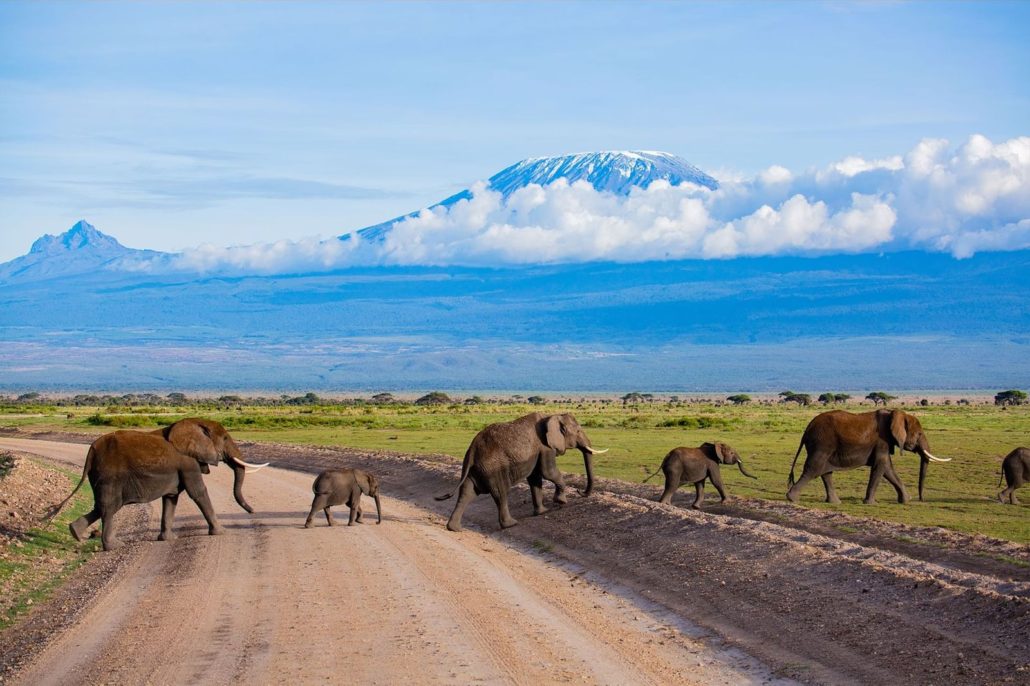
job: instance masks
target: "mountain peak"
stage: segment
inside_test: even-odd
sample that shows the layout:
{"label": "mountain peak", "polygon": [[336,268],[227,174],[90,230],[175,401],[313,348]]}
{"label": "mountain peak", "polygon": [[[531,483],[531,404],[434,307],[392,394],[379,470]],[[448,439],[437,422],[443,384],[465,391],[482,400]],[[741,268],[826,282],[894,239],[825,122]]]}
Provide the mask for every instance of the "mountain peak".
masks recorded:
{"label": "mountain peak", "polygon": [[548,157],[529,158],[504,169],[489,179],[491,188],[507,196],[519,188],[532,183],[547,185],[563,177],[571,183],[580,180],[587,181],[598,191],[605,191],[625,196],[634,187],[645,188],[655,181],[664,180],[673,185],[692,183],[714,190],[718,187],[718,181],[685,160],[670,153],[658,151],[598,151]]}
{"label": "mountain peak", "polygon": [[123,252],[128,249],[121,245],[116,239],[101,232],[85,220],[79,220],[69,229],[63,233],[56,236],[49,234],[45,234],[34,242],[30,250],[30,254],[35,253],[39,254],[52,255],[82,250],[88,250],[107,254]]}
{"label": "mountain peak", "polygon": [[[626,196],[635,187],[646,188],[659,179],[674,185],[691,183],[714,190],[719,186],[717,180],[678,156],[663,151],[633,151],[614,150],[570,154],[557,156],[528,158],[502,170],[488,179],[489,189],[500,192],[505,200],[519,189],[531,184],[548,185],[564,178],[570,183],[585,181],[591,184],[595,190]],[[365,240],[382,240],[395,222],[416,215],[412,213],[357,231]],[[472,197],[471,191],[466,189],[439,202],[431,207],[447,207]]]}

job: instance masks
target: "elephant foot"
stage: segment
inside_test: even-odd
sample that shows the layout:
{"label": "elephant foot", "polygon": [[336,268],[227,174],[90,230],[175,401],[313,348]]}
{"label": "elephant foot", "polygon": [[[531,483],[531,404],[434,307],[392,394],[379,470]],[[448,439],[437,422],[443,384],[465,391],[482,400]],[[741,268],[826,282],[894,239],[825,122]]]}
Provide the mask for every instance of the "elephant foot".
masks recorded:
{"label": "elephant foot", "polygon": [[157,541],[173,541],[177,539],[177,535],[170,531],[162,531],[159,535]]}
{"label": "elephant foot", "polygon": [[566,505],[568,502],[568,497],[563,493],[554,497],[554,504],[559,507]]}
{"label": "elephant foot", "polygon": [[103,547],[104,551],[111,551],[120,548],[124,545],[120,540],[116,539],[112,539],[103,542]]}
{"label": "elephant foot", "polygon": [[80,542],[86,540],[86,530],[87,528],[81,520],[77,520],[69,524],[69,528],[70,532],[75,539]]}
{"label": "elephant foot", "polygon": [[519,522],[516,519],[512,518],[506,520],[502,520],[500,523],[501,528],[504,529],[510,528],[514,526]]}
{"label": "elephant foot", "polygon": [[907,495],[905,496],[899,496],[898,501],[899,504],[907,504],[911,501]]}
{"label": "elephant foot", "polygon": [[837,505],[841,504],[841,500],[835,495],[836,496],[829,497],[826,499],[826,503],[830,504]]}
{"label": "elephant foot", "polygon": [[877,504],[876,500],[873,498],[866,498],[863,500],[863,504],[868,505],[873,505]]}
{"label": "elephant foot", "polygon": [[792,492],[789,491],[786,495],[786,498],[789,502],[797,504],[798,500],[797,495]]}
{"label": "elephant foot", "polygon": [[538,509],[534,509],[534,516],[538,516],[546,513],[550,511],[550,509],[546,507],[541,507]]}
{"label": "elephant foot", "polygon": [[449,521],[446,526],[449,531],[456,532],[461,532],[463,529],[462,525],[458,522],[453,522]]}
{"label": "elephant foot", "polygon": [[215,526],[209,527],[209,535],[213,536],[222,535],[226,532],[223,527],[219,525],[220,526]]}
{"label": "elephant foot", "polygon": [[312,522],[308,521],[306,523],[305,521],[304,528],[307,529],[312,528]]}

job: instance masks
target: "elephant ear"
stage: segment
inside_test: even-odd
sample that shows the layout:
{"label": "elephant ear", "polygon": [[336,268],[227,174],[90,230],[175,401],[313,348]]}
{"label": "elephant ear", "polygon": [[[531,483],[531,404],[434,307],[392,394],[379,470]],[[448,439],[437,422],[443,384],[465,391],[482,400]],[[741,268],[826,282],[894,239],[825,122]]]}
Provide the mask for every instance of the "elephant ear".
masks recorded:
{"label": "elephant ear", "polygon": [[545,443],[559,454],[563,454],[566,450],[566,444],[565,437],[562,431],[561,422],[561,418],[557,415],[553,415],[547,418],[545,428]]}
{"label": "elephant ear", "polygon": [[898,410],[894,410],[891,414],[890,432],[892,437],[900,450],[904,450],[905,442],[907,438],[906,417],[905,412]]}
{"label": "elephant ear", "polygon": [[375,476],[371,474],[367,474],[367,486],[366,495],[373,495],[378,493],[378,483]]}
{"label": "elephant ear", "polygon": [[726,457],[727,453],[727,446],[723,443],[717,441],[714,445],[715,452],[720,462],[725,464],[729,464]]}
{"label": "elephant ear", "polygon": [[219,456],[208,430],[202,423],[192,420],[182,420],[170,426],[165,433],[166,440],[179,452],[192,457],[202,463],[209,464],[218,464]]}

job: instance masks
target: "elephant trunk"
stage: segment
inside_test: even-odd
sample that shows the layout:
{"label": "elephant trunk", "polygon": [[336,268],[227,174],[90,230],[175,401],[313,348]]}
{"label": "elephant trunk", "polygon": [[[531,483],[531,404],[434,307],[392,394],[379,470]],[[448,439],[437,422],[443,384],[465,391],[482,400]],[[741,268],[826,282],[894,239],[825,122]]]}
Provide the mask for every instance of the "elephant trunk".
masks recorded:
{"label": "elephant trunk", "polygon": [[242,487],[247,469],[243,466],[234,462],[229,462],[234,472],[234,479],[233,494],[236,501],[243,509],[249,513],[253,513],[253,508],[248,504],[243,495],[242,491]]}
{"label": "elephant trunk", "polygon": [[382,524],[381,506],[380,497],[378,492],[374,496],[373,495],[377,510],[377,524]]}
{"label": "elephant trunk", "polygon": [[918,497],[920,501],[924,501],[924,487],[926,472],[929,461],[924,455],[920,455],[920,464],[918,486]]}
{"label": "elephant trunk", "polygon": [[589,496],[592,491],[594,483],[593,456],[593,451],[588,449],[582,451],[584,459],[587,481],[586,489],[582,492],[583,496]]}
{"label": "elephant trunk", "polygon": [[738,459],[737,463],[739,471],[745,476],[753,479],[757,479],[757,477],[751,474],[745,470],[742,460]]}

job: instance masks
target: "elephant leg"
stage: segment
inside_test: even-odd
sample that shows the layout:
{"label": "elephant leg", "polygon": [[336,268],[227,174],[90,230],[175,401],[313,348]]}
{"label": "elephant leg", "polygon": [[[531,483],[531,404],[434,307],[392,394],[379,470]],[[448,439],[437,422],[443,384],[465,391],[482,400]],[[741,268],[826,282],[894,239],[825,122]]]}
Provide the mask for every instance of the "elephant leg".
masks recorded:
{"label": "elephant leg", "polygon": [[1013,487],[1010,494],[1009,498],[1012,505],[1019,505],[1020,503],[1016,495],[1016,489],[1017,488]]}
{"label": "elephant leg", "polygon": [[504,529],[514,526],[519,522],[511,516],[508,505],[508,492],[506,488],[495,488],[491,493],[498,510],[498,516],[500,527]]}
{"label": "elephant leg", "polygon": [[886,462],[882,457],[878,456],[872,468],[867,488],[867,492],[863,502],[865,504],[876,504],[876,492],[880,481],[886,471]]}
{"label": "elephant leg", "polygon": [[110,507],[106,507],[102,513],[102,538],[103,550],[108,551],[113,550],[120,547],[124,544],[115,537],[114,516],[117,510],[120,509],[120,501],[117,506]]}
{"label": "elephant leg", "polygon": [[348,523],[348,526],[353,525],[357,520],[360,513],[360,500],[361,496],[360,491],[355,490],[358,492],[352,494],[349,501],[350,507],[350,511]]}
{"label": "elephant leg", "polygon": [[695,483],[696,494],[694,502],[690,505],[692,509],[701,510],[704,498],[704,479]]}
{"label": "elephant leg", "polygon": [[98,506],[95,501],[94,509],[69,524],[70,532],[77,541],[81,542],[87,539],[86,531],[94,522],[101,518],[101,513]]}
{"label": "elephant leg", "polygon": [[667,474],[665,488],[659,500],[660,503],[665,504],[670,504],[674,494],[680,485],[680,477],[677,475],[671,475]]}
{"label": "elephant leg", "polygon": [[209,498],[206,487],[199,473],[188,473],[183,475],[183,481],[186,491],[189,496],[197,505],[203,515],[209,526],[209,535],[219,535],[224,533],[224,529],[218,522]]}
{"label": "elephant leg", "polygon": [[538,468],[526,478],[530,488],[533,507],[534,515],[540,515],[549,511],[543,502],[543,476]]}
{"label": "elephant leg", "polygon": [[313,521],[313,519],[317,512],[324,509],[328,512],[328,508],[325,506],[328,499],[326,495],[315,495],[308,515],[304,525],[305,528],[311,528]]}
{"label": "elephant leg", "polygon": [[791,487],[786,495],[787,499],[792,503],[796,503],[801,490],[813,479],[821,475],[823,469],[817,469],[814,465],[827,462],[830,456],[817,453],[814,455],[810,455],[806,461],[801,475],[797,482]]}
{"label": "elephant leg", "polygon": [[827,472],[821,476],[822,481],[823,481],[826,493],[826,502],[832,504],[840,504],[840,500],[835,490],[833,482],[833,472]]}
{"label": "elephant leg", "polygon": [[885,464],[884,478],[896,489],[899,504],[906,504],[910,501],[906,492],[903,484],[897,474],[889,457],[888,458]]}
{"label": "elephant leg", "polygon": [[727,498],[721,477],[721,472],[714,470],[709,473],[708,476],[719,494],[722,502],[725,502]]}
{"label": "elephant leg", "polygon": [[540,466],[543,478],[553,483],[555,487],[555,492],[553,501],[556,505],[561,506],[567,504],[568,500],[565,494],[566,488],[563,475],[557,467],[556,462],[554,458],[541,460]]}
{"label": "elephant leg", "polygon": [[331,527],[335,525],[335,520],[332,515],[331,508],[330,506],[323,507],[323,511],[327,521],[327,525]]}
{"label": "elephant leg", "polygon": [[466,479],[459,488],[458,498],[451,516],[448,521],[447,526],[448,530],[457,532],[462,530],[462,526],[461,522],[464,510],[475,496],[475,485],[471,480]]}
{"label": "elephant leg", "polygon": [[162,496],[162,510],[161,531],[158,538],[159,541],[171,541],[177,538],[172,529],[177,501],[180,494]]}

